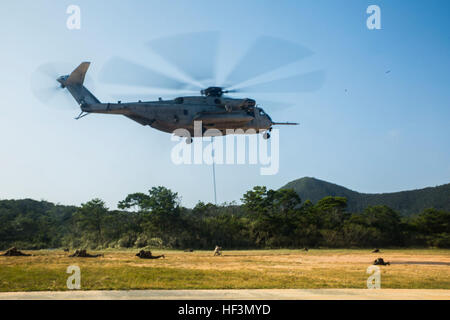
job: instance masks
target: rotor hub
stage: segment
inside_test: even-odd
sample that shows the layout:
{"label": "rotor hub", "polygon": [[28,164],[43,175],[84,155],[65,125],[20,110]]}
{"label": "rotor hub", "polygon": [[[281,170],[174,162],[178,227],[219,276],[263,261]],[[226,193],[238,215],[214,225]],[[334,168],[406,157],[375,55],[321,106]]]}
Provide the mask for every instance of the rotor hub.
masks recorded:
{"label": "rotor hub", "polygon": [[201,94],[208,97],[221,97],[223,94],[228,92],[229,91],[224,91],[223,88],[219,87],[208,87],[208,88],[201,90]]}

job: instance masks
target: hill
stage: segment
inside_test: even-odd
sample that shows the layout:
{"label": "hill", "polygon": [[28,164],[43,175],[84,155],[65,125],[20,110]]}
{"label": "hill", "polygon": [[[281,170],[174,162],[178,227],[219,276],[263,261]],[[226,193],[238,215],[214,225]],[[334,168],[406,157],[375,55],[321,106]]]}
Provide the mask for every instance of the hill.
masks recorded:
{"label": "hill", "polygon": [[361,193],[351,190],[339,185],[309,177],[305,177],[290,182],[281,188],[292,188],[297,192],[303,201],[310,199],[314,203],[326,196],[339,196],[346,197],[348,201],[348,210],[351,212],[362,212],[367,206],[380,205],[385,205],[397,211],[405,216],[409,216],[413,214],[422,212],[424,209],[432,207],[441,210],[450,211],[450,184],[447,184],[435,187],[429,187],[421,189],[390,193],[383,193],[375,194]]}

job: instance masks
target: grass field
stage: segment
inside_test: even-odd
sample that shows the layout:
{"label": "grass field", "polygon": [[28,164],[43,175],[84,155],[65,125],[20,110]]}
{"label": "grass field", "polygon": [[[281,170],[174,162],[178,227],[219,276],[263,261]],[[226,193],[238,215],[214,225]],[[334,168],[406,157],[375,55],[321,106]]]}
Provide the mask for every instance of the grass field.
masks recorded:
{"label": "grass field", "polygon": [[297,250],[271,250],[225,251],[222,256],[213,257],[212,251],[196,251],[192,253],[168,250],[152,252],[156,254],[165,254],[166,259],[146,260],[135,257],[136,250],[108,250],[102,251],[106,256],[98,258],[69,258],[67,253],[57,250],[24,251],[34,255],[29,257],[0,257],[0,291],[22,291],[67,290],[66,281],[69,276],[66,272],[67,266],[76,265],[81,268],[81,289],[86,290],[101,289],[107,290],[134,289],[241,289],[272,288],[276,289],[293,288],[366,288],[367,270],[375,258],[381,257],[392,264],[388,266],[381,266],[381,288],[427,289],[450,289],[450,250],[384,250],[380,253],[370,253],[370,250],[343,250],[313,249],[308,252]]}

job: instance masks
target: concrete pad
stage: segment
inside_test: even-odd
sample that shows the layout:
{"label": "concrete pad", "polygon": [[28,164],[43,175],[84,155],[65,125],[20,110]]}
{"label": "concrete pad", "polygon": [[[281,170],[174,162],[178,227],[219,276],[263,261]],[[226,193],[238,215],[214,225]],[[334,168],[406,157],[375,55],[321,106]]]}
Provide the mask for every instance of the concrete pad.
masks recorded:
{"label": "concrete pad", "polygon": [[15,292],[0,292],[0,300],[450,300],[450,290],[436,289],[241,289],[239,290],[153,290],[103,291],[98,290],[86,291],[75,290],[71,291]]}

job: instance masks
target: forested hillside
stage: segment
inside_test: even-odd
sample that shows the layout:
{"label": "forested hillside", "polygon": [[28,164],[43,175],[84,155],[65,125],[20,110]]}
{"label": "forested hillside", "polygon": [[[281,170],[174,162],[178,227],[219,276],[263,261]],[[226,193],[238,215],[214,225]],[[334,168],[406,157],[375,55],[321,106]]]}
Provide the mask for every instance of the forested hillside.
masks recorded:
{"label": "forested hillside", "polygon": [[368,206],[357,212],[348,209],[348,202],[345,197],[327,196],[314,203],[308,200],[303,201],[293,189],[270,190],[265,187],[258,186],[242,195],[242,205],[226,204],[218,206],[200,202],[192,209],[182,208],[178,194],[164,187],[154,187],[146,193],[133,193],[118,203],[119,210],[109,210],[101,199],[93,199],[78,207],[57,205],[44,201],[26,200],[0,200],[0,250],[14,245],[21,249],[56,248],[117,248],[142,247],[210,249],[219,244],[227,249],[329,247],[423,247],[427,246],[450,247],[450,211],[429,208],[411,217],[402,217],[396,210],[384,205]]}
{"label": "forested hillside", "polygon": [[301,198],[305,200],[309,199],[314,203],[327,196],[338,196],[347,197],[348,211],[353,212],[360,212],[368,206],[381,205],[385,205],[399,212],[401,215],[408,216],[419,213],[428,208],[450,211],[450,184],[415,190],[391,193],[369,194],[353,191],[341,186],[314,178],[306,177],[290,182],[283,187],[288,189],[292,188],[298,193]]}

